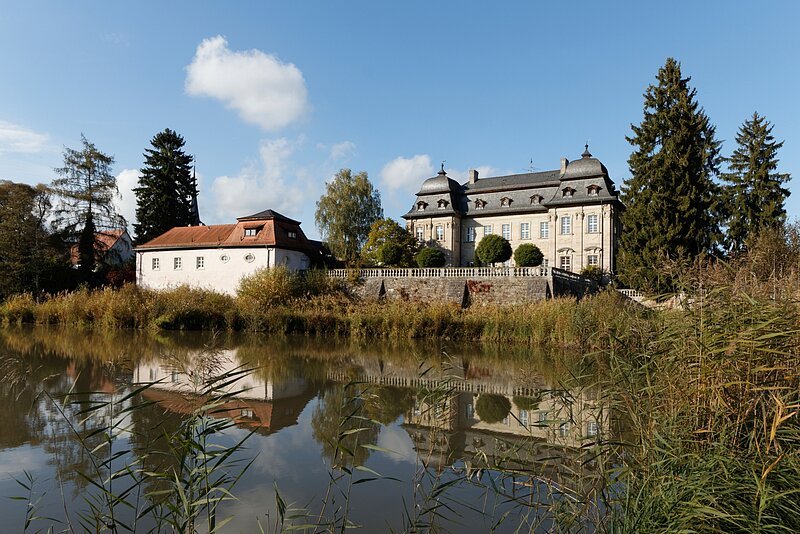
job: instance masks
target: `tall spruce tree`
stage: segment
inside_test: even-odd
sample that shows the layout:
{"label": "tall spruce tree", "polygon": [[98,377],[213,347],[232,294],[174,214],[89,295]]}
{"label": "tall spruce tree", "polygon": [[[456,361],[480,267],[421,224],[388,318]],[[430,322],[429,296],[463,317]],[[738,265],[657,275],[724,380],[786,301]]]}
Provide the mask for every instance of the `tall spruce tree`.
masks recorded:
{"label": "tall spruce tree", "polygon": [[98,239],[97,231],[118,229],[127,227],[125,219],[116,213],[114,199],[118,194],[116,178],[110,170],[115,158],[100,151],[82,135],[82,148],[78,150],[65,147],[63,156],[64,160],[63,167],[54,169],[59,176],[53,180],[51,190],[60,197],[60,202],[54,213],[56,226],[61,229],[67,240],[78,244],[79,265],[82,281],[90,282],[95,269],[97,253],[105,248],[104,243]]}
{"label": "tall spruce tree", "polygon": [[669,57],[657,75],[657,84],[649,86],[644,94],[644,119],[639,125],[632,125],[633,135],[626,138],[635,148],[628,161],[631,177],[623,184],[623,198],[626,208],[622,215],[623,231],[620,242],[619,271],[623,282],[646,291],[667,291],[674,288],[674,281],[659,271],[665,261],[688,261],[701,254],[713,252],[720,241],[719,223],[721,204],[719,197],[720,188],[712,179],[719,172],[720,144],[715,138],[715,128],[695,99],[696,90],[689,86],[690,78],[682,77],[680,63]]}
{"label": "tall spruce tree", "polygon": [[199,216],[196,211],[197,184],[192,172],[193,157],[184,152],[185,141],[182,136],[167,128],[153,137],[151,141],[152,148],[147,148],[144,153],[145,163],[142,169],[138,187],[134,189],[137,200],[136,215],[137,221],[134,225],[135,239],[137,243],[142,243],[150,240],[176,226],[199,225]]}
{"label": "tall spruce tree", "polygon": [[727,160],[729,172],[724,174],[727,223],[726,245],[729,252],[736,253],[743,250],[747,241],[763,230],[780,227],[785,221],[787,215],[783,204],[790,193],[783,185],[789,181],[791,175],[777,172],[778,162],[777,152],[783,145],[783,141],[777,142],[772,134],[773,125],[757,112],[740,127],[736,137],[737,148]]}

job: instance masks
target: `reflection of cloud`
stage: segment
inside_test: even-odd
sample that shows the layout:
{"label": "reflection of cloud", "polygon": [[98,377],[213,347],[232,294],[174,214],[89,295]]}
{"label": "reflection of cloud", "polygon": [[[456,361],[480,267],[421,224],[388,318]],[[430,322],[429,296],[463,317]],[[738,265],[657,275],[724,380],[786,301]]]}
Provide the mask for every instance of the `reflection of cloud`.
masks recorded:
{"label": "reflection of cloud", "polygon": [[260,126],[266,130],[278,130],[297,120],[307,109],[307,92],[302,73],[295,65],[283,63],[278,57],[258,50],[231,51],[224,37],[218,35],[201,42],[191,63],[187,68],[185,86],[187,94],[195,96],[208,96],[221,101],[229,108],[235,109],[243,120]]}
{"label": "reflection of cloud", "polygon": [[17,448],[3,450],[0,456],[0,476],[12,476],[17,477],[25,471],[34,472],[38,470],[43,466],[47,464],[48,456],[42,449],[29,446],[25,446]]}
{"label": "reflection of cloud", "polygon": [[0,120],[0,154],[5,153],[37,153],[46,150],[49,139],[47,134],[38,133],[15,124],[5,121]]}
{"label": "reflection of cloud", "polygon": [[380,432],[378,438],[377,445],[388,450],[392,451],[392,454],[385,454],[384,456],[396,463],[403,462],[416,463],[416,453],[414,450],[413,443],[408,434],[400,427],[392,424],[391,426],[383,427]]}

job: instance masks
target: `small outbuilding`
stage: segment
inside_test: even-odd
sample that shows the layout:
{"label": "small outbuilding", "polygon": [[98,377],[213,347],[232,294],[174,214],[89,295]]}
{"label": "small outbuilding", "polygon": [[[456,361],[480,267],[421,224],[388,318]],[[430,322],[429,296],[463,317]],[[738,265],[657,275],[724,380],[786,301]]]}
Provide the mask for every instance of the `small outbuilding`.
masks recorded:
{"label": "small outbuilding", "polygon": [[284,216],[272,210],[266,210],[255,214],[238,218],[236,223],[204,226],[175,227],[152,240],[136,247],[136,278],[138,286],[151,289],[166,289],[184,285],[234,294],[242,278],[252,274],[259,269],[283,266],[293,271],[307,270],[320,252],[320,243],[307,238],[300,227],[301,223]]}

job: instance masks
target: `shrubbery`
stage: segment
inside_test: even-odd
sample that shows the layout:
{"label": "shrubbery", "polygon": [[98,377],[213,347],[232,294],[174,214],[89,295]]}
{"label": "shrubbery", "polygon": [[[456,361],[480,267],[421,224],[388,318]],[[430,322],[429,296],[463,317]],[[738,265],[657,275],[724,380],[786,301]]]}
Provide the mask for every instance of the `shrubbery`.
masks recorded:
{"label": "shrubbery", "polygon": [[421,250],[416,256],[416,262],[420,268],[433,268],[444,267],[446,263],[446,257],[440,249],[431,247],[428,247]]}
{"label": "shrubbery", "polygon": [[544,258],[542,251],[535,244],[526,243],[519,246],[514,252],[514,258],[515,264],[519,267],[535,267],[541,265]]}
{"label": "shrubbery", "polygon": [[510,243],[506,239],[499,235],[495,234],[491,234],[482,238],[478,244],[475,251],[476,258],[484,265],[492,264],[500,262],[504,262],[510,259],[512,255],[512,249]]}
{"label": "shrubbery", "polygon": [[499,395],[481,394],[478,399],[475,407],[475,411],[482,421],[488,424],[500,422],[506,418],[509,414],[511,409],[511,404],[507,397]]}

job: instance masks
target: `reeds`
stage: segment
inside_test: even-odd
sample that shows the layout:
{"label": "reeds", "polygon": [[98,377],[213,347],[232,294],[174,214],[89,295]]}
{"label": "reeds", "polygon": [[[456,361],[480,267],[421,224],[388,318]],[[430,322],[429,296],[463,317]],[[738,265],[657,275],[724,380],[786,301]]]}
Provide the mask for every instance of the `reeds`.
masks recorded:
{"label": "reeds", "polygon": [[500,305],[465,308],[450,303],[392,300],[385,302],[355,300],[323,274],[309,273],[304,277],[274,268],[244,281],[236,298],[206,290],[183,287],[157,292],[126,285],[119,289],[85,290],[59,294],[37,303],[30,295],[15,296],[0,304],[0,321],[4,324],[58,324],[83,328],[94,327],[106,329],[125,328],[160,330],[242,330],[275,334],[296,334],[390,340],[435,339],[514,343],[535,347],[592,349],[605,346],[631,323],[641,320],[647,314],[609,291],[578,301],[562,298],[517,305]]}

